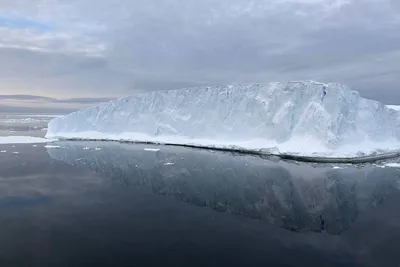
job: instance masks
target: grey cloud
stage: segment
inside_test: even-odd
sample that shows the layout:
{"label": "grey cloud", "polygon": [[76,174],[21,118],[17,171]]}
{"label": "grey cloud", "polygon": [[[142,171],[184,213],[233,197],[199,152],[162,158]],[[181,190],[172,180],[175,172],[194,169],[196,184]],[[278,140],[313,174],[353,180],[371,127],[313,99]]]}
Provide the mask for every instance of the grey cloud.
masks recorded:
{"label": "grey cloud", "polygon": [[51,98],[39,96],[29,95],[0,95],[0,100],[25,100],[42,101],[52,101],[53,99]]}
{"label": "grey cloud", "polygon": [[390,2],[393,8],[398,9],[396,10],[400,11],[400,2],[397,0],[390,0]]}
{"label": "grey cloud", "polygon": [[4,105],[0,105],[0,113],[15,113],[36,114],[67,114],[73,112],[77,110],[76,108],[67,108],[63,107],[59,108],[37,107],[24,107],[14,106]]}
{"label": "grey cloud", "polygon": [[96,105],[100,103],[109,101],[115,98],[80,98],[58,99],[47,97],[32,95],[0,95],[0,113],[49,113],[62,114],[69,113],[88,106]]}
{"label": "grey cloud", "polygon": [[115,99],[113,98],[72,98],[68,99],[60,100],[55,100],[52,102],[61,103],[70,103],[87,104],[95,104],[103,102],[105,102]]}
{"label": "grey cloud", "polygon": [[95,95],[99,97],[107,97],[121,94],[122,89],[133,80],[132,74],[123,71],[118,72],[109,67],[106,59],[97,59],[74,56],[40,53],[18,49],[0,49],[0,93],[15,94],[15,93],[45,95],[58,98],[69,98]]}
{"label": "grey cloud", "polygon": [[[62,0],[42,1],[4,0],[0,6],[6,12],[16,11],[27,16],[54,22],[57,30],[54,36],[48,34],[49,42],[32,43],[37,39],[31,39],[29,44],[51,52],[29,50],[22,46],[13,49],[0,47],[0,90],[12,94],[18,93],[50,96],[54,98],[89,98],[94,95],[105,98],[122,96],[137,92],[223,83],[260,82],[287,80],[312,79],[345,83],[360,91],[362,95],[387,102],[400,102],[398,95],[400,47],[400,11],[398,1],[390,0],[348,0],[340,8],[336,0],[305,1],[193,0],[157,0],[139,1],[117,0],[112,2],[103,0],[95,1]],[[7,42],[23,42],[16,33],[7,29]],[[51,46],[61,39],[65,42],[61,47]],[[90,51],[101,51],[100,56],[93,57]]]}

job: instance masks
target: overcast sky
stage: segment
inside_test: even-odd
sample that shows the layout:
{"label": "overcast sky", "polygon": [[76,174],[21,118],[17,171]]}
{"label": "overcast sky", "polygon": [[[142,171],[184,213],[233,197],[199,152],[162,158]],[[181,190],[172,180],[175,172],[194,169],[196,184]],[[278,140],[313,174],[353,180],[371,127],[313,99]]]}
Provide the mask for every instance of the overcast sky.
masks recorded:
{"label": "overcast sky", "polygon": [[386,103],[400,103],[400,0],[133,0],[0,0],[0,94],[27,94],[63,98],[117,97],[144,91],[221,83],[260,82],[310,79],[326,82],[340,82],[359,90],[363,96],[380,100]]}

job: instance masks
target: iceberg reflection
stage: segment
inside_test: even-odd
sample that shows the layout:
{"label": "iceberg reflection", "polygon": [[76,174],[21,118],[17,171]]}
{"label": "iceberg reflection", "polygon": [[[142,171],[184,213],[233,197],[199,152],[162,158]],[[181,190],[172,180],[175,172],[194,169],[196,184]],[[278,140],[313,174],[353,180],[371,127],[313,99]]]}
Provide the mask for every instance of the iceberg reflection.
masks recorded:
{"label": "iceberg reflection", "polygon": [[399,193],[400,172],[393,168],[382,169],[371,165],[362,167],[351,165],[344,165],[340,168],[329,165],[303,164],[262,158],[254,156],[177,147],[99,142],[88,142],[66,141],[56,143],[61,149],[48,148],[47,151],[51,158],[62,161],[80,168],[88,168],[99,174],[125,186],[147,191],[152,194],[169,196],[187,203],[265,221],[293,231],[325,231],[331,234],[339,234],[352,226],[362,212],[376,208],[391,194]]}

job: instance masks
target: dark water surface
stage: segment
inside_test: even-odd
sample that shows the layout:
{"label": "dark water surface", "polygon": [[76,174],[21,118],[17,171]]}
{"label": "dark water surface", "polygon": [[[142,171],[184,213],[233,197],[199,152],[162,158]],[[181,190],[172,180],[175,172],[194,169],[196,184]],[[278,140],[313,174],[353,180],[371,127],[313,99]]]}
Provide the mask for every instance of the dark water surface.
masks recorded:
{"label": "dark water surface", "polygon": [[305,164],[186,148],[95,142],[58,142],[50,145],[59,147],[46,148],[42,145],[1,145],[0,162],[0,266],[238,266],[400,266],[400,255],[398,247],[400,240],[400,168],[380,168],[374,165],[357,166],[345,165],[336,168],[332,165]]}

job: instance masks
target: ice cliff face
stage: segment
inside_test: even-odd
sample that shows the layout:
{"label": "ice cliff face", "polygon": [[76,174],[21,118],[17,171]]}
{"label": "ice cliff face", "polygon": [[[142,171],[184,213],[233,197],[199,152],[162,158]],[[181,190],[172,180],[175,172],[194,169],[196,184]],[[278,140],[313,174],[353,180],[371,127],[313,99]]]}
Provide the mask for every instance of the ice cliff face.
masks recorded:
{"label": "ice cliff face", "polygon": [[399,113],[378,102],[360,97],[359,93],[339,84],[326,84],[327,97],[321,102],[322,89],[324,84],[312,81],[258,84],[223,85],[174,90],[167,90],[135,95],[78,111],[61,118],[54,119],[49,123],[47,137],[87,137],[84,133],[94,132],[111,135],[118,135],[122,133],[140,134],[161,141],[164,136],[171,136],[194,139],[222,140],[226,142],[254,140],[272,140],[278,143],[287,141],[293,138],[311,138],[319,141],[327,147],[335,147],[346,144],[360,142],[364,140],[377,141],[386,141],[390,139],[400,139]]}

